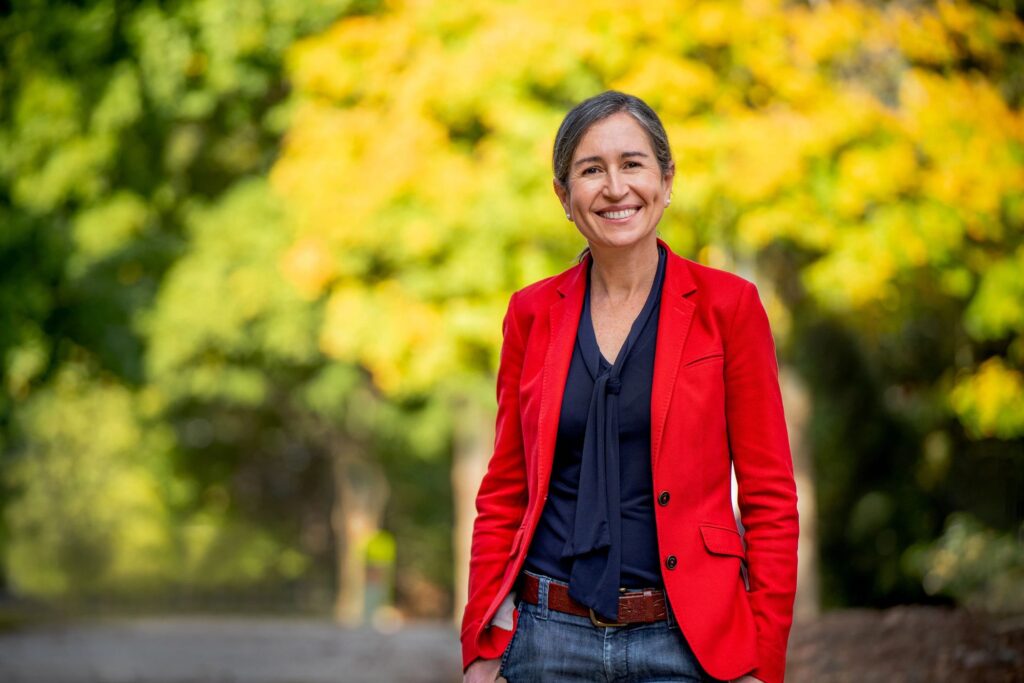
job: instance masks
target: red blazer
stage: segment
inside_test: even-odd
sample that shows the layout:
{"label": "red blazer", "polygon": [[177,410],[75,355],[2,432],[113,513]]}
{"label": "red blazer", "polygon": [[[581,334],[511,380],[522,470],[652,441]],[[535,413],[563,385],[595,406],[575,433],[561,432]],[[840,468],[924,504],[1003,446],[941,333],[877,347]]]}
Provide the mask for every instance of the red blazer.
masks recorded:
{"label": "red blazer", "polygon": [[[798,513],[791,455],[780,392],[774,343],[767,316],[754,284],[734,274],[705,266],[677,255],[659,238],[669,252],[659,313],[651,402],[651,455],[654,497],[667,490],[671,502],[654,507],[663,578],[673,612],[698,661],[712,677],[729,680],[750,673],[767,683],[782,682],[797,576]],[[501,605],[510,595],[546,501],[563,394],[585,292],[588,253],[583,263],[513,293],[503,323],[503,340],[497,382],[497,417],[494,450],[479,490],[471,550],[468,598],[461,629],[464,668],[477,658],[500,658],[514,631],[519,615],[513,611],[512,631],[490,623]],[[739,534],[732,508],[730,463],[735,464],[743,537]],[[672,555],[677,560],[671,570],[664,561]]]}

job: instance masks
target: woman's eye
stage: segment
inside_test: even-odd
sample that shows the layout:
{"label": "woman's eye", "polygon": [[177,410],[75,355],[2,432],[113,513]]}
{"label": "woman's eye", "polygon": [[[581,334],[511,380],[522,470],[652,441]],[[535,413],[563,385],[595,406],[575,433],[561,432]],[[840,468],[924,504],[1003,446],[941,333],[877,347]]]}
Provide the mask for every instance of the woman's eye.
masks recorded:
{"label": "woman's eye", "polygon": [[582,173],[584,175],[592,174],[592,172],[596,172],[600,170],[599,167],[593,166],[585,169]]}
{"label": "woman's eye", "polygon": [[634,161],[627,161],[625,165],[626,168],[633,168],[641,166],[640,162]]}

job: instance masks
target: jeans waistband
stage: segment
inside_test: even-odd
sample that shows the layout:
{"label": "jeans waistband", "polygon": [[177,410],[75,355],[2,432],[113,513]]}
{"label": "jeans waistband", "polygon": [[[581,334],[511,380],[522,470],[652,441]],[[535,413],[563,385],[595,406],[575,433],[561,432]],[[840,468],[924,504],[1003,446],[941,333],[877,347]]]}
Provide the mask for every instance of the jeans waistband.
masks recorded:
{"label": "jeans waistband", "polygon": [[[551,610],[548,606],[548,586],[554,582],[563,586],[568,586],[567,583],[540,573],[524,569],[520,573],[520,581],[523,574],[528,574],[538,579],[538,604],[534,606],[538,611],[538,616],[547,619]],[[666,609],[667,616],[665,622],[671,628],[677,625],[669,600],[667,591],[663,587],[656,589],[663,591],[665,595]],[[633,589],[628,588],[623,591],[627,593],[634,592],[641,592],[645,589]],[[518,588],[519,581],[516,583]]]}

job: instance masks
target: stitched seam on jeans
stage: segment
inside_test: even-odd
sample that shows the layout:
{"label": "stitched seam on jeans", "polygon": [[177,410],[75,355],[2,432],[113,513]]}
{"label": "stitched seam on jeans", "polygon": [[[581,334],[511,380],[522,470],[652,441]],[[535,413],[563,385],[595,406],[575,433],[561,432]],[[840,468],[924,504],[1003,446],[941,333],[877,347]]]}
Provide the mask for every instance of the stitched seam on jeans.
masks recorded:
{"label": "stitched seam on jeans", "polygon": [[503,671],[506,665],[508,655],[515,640],[519,632],[519,625],[521,624],[522,610],[522,605],[524,604],[521,600],[516,608],[518,616],[516,620],[516,627],[501,657],[499,667],[499,675],[503,676]]}

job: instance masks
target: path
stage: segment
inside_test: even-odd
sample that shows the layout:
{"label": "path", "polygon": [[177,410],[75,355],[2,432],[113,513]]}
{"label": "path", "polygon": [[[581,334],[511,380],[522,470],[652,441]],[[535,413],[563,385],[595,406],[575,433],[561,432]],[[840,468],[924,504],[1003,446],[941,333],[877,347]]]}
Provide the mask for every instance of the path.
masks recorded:
{"label": "path", "polygon": [[[130,618],[82,621],[64,625],[44,624],[0,635],[0,681],[7,683],[354,683],[364,682],[457,683],[461,680],[457,634],[449,623],[410,625],[391,635],[367,629],[343,629],[327,621],[302,618],[179,617]],[[886,610],[845,610],[827,613],[813,621],[793,626],[786,683],[1012,683],[1024,681],[1024,618],[995,621],[974,617],[962,610],[907,605]]]}

